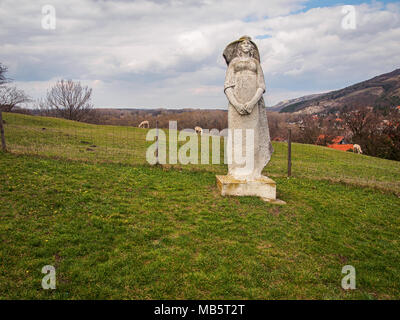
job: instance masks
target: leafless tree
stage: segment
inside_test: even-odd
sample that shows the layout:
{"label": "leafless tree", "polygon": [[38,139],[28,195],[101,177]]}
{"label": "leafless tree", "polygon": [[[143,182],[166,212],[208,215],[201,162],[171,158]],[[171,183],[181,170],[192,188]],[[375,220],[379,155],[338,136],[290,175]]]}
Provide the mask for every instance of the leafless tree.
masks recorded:
{"label": "leafless tree", "polygon": [[51,110],[47,102],[47,99],[39,98],[34,103],[36,107],[36,113],[40,115],[41,116],[57,116],[56,112],[52,109]]}
{"label": "leafless tree", "polygon": [[389,115],[389,116],[391,120],[390,122],[386,124],[385,128],[383,130],[383,134],[390,139],[390,153],[386,158],[394,160],[400,161],[400,114],[399,110],[395,109],[397,110],[392,110]]}
{"label": "leafless tree", "polygon": [[18,89],[14,86],[10,86],[2,85],[0,87],[0,107],[1,111],[6,112],[10,112],[15,107],[22,103],[29,102],[30,100],[29,96],[27,96],[23,90]]}
{"label": "leafless tree", "polygon": [[382,113],[382,110],[373,110],[369,108],[363,108],[349,112],[342,116],[348,128],[352,133],[352,142],[360,145],[364,154],[399,161],[400,157],[400,114],[395,110],[390,111],[389,114]]}
{"label": "leafless tree", "polygon": [[288,124],[290,116],[288,114],[284,113],[272,112],[268,112],[268,121],[269,125],[270,135],[272,139],[279,138],[284,138],[287,136],[288,132],[288,128],[290,127]]}
{"label": "leafless tree", "polygon": [[360,108],[346,113],[342,113],[341,118],[343,119],[346,126],[352,133],[352,138],[353,142],[361,145],[362,146],[365,141],[364,141],[371,133],[376,126],[377,120],[376,114],[372,112],[367,108]]}
{"label": "leafless tree", "polygon": [[8,80],[5,76],[5,74],[7,71],[8,70],[7,67],[6,67],[0,63],[0,85],[2,85],[9,81]]}
{"label": "leafless tree", "polygon": [[57,116],[71,120],[82,121],[88,120],[88,119],[93,111],[93,107],[91,100],[92,89],[86,86],[84,88],[79,82],[75,82],[71,80],[60,80],[47,92],[46,103],[50,110],[53,110]]}
{"label": "leafless tree", "polygon": [[317,120],[315,119],[311,116],[307,115],[302,120],[302,122],[300,126],[300,131],[301,133],[299,137],[299,142],[309,144],[313,144],[317,143],[318,139],[322,132],[321,124],[321,120]]}

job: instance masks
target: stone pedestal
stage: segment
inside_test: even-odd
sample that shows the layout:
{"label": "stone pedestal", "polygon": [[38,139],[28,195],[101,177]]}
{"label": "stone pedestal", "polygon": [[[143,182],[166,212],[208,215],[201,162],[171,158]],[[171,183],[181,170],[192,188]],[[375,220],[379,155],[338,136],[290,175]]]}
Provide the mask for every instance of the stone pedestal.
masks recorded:
{"label": "stone pedestal", "polygon": [[254,180],[238,180],[228,175],[217,175],[216,178],[218,188],[221,192],[222,196],[228,195],[235,196],[257,196],[261,198],[265,201],[273,203],[278,203],[283,204],[284,202],[276,199],[276,183],[271,179],[267,177],[263,176],[261,178]]}

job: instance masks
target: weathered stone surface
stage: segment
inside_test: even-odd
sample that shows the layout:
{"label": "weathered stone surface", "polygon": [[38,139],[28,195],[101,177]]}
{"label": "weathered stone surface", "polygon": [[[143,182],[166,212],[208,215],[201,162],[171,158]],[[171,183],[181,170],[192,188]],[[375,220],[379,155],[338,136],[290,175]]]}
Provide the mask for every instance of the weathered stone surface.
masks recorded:
{"label": "weathered stone surface", "polygon": [[217,185],[223,196],[229,195],[236,196],[256,196],[269,200],[276,200],[276,183],[271,179],[267,177],[263,176],[259,178],[252,180],[239,180],[229,175],[216,175]]}
{"label": "weathered stone surface", "polygon": [[[260,63],[260,57],[257,47],[250,37],[245,36],[231,43],[225,49],[223,55],[228,66],[224,87],[224,91],[229,102],[228,113],[228,127],[229,131],[227,148],[228,160],[228,176],[216,176],[218,187],[222,195],[243,196],[257,196],[270,203],[285,203],[276,199],[276,183],[271,179],[262,175],[262,170],[269,162],[273,151],[269,131],[266,111],[263,96],[265,89],[264,75]],[[248,165],[249,152],[252,158],[251,165]],[[235,136],[235,131],[239,131],[240,135]]]}
{"label": "weathered stone surface", "polygon": [[228,174],[237,179],[244,179],[248,180],[260,178],[263,169],[270,160],[273,149],[271,144],[266,111],[264,100],[262,96],[265,91],[265,84],[263,72],[260,63],[257,46],[253,43],[249,37],[245,36],[228,45],[224,52],[224,57],[228,65],[224,87],[224,91],[229,101],[228,114],[228,129],[232,132],[239,129],[243,131],[243,137],[241,142],[242,154],[246,151],[246,146],[245,131],[249,129],[254,131],[253,153],[254,165],[249,171],[244,164],[235,159],[235,147],[229,149],[233,154],[231,163],[228,163]]}

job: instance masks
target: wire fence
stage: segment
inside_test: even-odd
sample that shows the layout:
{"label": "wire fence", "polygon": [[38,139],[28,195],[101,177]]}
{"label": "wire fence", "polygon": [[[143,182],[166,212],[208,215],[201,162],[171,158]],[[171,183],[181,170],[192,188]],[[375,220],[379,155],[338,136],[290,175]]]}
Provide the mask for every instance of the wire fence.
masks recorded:
{"label": "wire fence", "polygon": [[64,125],[63,120],[59,123],[44,123],[40,121],[27,124],[19,122],[15,122],[11,119],[6,121],[5,128],[7,144],[7,150],[11,153],[44,156],[72,160],[83,160],[93,162],[112,162],[136,164],[144,163],[146,146],[145,135],[145,131],[137,128],[129,127],[101,126],[76,123],[72,123],[72,125]]}
{"label": "wire fence", "polygon": [[[147,164],[146,153],[148,149],[155,141],[145,141],[148,130],[134,127],[120,126],[94,125],[51,118],[29,116],[6,113],[3,117],[5,121],[4,128],[8,152],[16,154],[34,155],[61,159],[83,161],[95,163],[107,162],[134,165],[140,165]],[[291,156],[289,162],[288,151],[288,141],[283,142],[273,142],[274,150],[271,161],[264,170],[264,174],[273,177],[287,177],[290,169],[289,175],[295,178],[308,178],[329,180],[335,182],[341,182],[377,188],[387,191],[393,191],[400,194],[400,163],[332,149],[319,146],[294,143],[291,146]],[[184,165],[179,163],[172,166],[186,167],[215,172],[219,174],[226,174],[227,170],[224,160],[224,138],[221,137],[219,156],[220,164],[212,164],[212,148],[213,140],[210,135],[209,144],[209,163],[201,163],[202,146],[199,138],[199,155],[197,164]],[[165,139],[160,135],[158,146],[166,149],[167,166],[169,163],[169,152],[168,131],[159,128],[159,132],[164,131]],[[186,142],[182,141],[178,143],[178,149]]]}

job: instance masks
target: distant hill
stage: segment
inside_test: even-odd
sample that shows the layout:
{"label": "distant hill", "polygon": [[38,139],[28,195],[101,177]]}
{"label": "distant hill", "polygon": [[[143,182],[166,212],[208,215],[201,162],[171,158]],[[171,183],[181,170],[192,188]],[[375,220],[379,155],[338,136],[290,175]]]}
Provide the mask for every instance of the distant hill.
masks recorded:
{"label": "distant hill", "polygon": [[313,94],[297,98],[294,99],[284,100],[273,106],[268,108],[268,111],[279,111],[283,109],[288,106],[298,103],[303,102],[305,102],[318,97],[324,95],[324,93],[319,93],[321,94]]}
{"label": "distant hill", "polygon": [[368,106],[373,106],[388,107],[400,104],[400,68],[393,71],[353,85],[342,89],[325,93],[305,96],[299,98],[281,102],[270,109],[281,112],[285,112],[318,113],[341,109],[345,106],[352,108]]}

